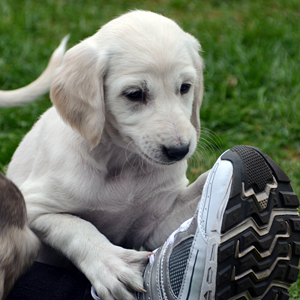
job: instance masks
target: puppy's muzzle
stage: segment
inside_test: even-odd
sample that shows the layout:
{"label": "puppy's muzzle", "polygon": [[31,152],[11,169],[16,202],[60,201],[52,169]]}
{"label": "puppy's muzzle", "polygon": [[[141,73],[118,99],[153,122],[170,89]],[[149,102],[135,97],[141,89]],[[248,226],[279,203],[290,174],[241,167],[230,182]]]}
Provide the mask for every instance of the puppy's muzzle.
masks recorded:
{"label": "puppy's muzzle", "polygon": [[179,161],[181,160],[188,154],[190,145],[188,144],[182,144],[184,145],[165,147],[164,145],[163,147],[163,151],[164,155],[168,158],[169,161]]}

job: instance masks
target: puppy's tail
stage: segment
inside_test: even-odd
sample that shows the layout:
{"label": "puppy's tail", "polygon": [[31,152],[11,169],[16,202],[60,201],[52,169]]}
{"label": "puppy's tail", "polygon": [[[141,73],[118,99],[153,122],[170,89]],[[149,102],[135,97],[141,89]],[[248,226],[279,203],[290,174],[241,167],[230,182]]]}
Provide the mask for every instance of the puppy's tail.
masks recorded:
{"label": "puppy's tail", "polygon": [[51,57],[47,67],[41,75],[34,81],[28,85],[24,87],[15,90],[7,91],[0,91],[0,107],[12,107],[17,106],[34,101],[37,98],[48,92],[56,69],[60,66],[66,49],[66,45],[69,38],[69,35],[63,38],[59,46],[53,53]]}

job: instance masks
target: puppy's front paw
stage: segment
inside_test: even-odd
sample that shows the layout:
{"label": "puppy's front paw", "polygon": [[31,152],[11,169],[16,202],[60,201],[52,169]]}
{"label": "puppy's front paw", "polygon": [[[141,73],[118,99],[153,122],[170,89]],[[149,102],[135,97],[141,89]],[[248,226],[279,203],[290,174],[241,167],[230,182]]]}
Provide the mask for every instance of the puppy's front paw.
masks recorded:
{"label": "puppy's front paw", "polygon": [[95,273],[90,280],[101,300],[134,300],[133,292],[144,292],[142,273],[148,260],[149,252],[131,250],[127,250],[119,247],[114,247],[113,251],[108,256],[107,252],[101,260],[93,263],[92,269],[96,272]]}

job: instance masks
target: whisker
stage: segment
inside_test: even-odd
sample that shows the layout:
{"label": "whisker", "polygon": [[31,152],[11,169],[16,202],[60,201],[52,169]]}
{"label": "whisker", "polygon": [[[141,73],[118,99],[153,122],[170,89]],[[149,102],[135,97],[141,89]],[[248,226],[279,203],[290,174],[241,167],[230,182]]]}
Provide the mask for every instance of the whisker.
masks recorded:
{"label": "whisker", "polygon": [[196,150],[192,157],[189,160],[188,176],[193,177],[198,176],[205,171],[211,168],[213,164],[219,156],[223,151],[222,143],[223,144],[222,140],[218,134],[211,130],[207,128],[202,128],[200,138],[197,144]]}

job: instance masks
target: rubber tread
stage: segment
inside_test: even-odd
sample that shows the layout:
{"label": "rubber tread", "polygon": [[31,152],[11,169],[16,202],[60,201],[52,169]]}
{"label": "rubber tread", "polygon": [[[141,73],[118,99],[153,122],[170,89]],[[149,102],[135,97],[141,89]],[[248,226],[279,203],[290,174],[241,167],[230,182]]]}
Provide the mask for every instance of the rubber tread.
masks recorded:
{"label": "rubber tread", "polygon": [[270,169],[267,165],[263,157],[251,148],[243,146],[236,146],[230,150],[238,153],[241,158],[246,169],[247,174],[248,178],[248,185],[253,187],[256,192],[263,191],[265,187],[268,182],[273,182],[273,178],[272,173]]}
{"label": "rubber tread", "polygon": [[[237,146],[225,153],[221,158],[232,162],[234,172],[230,197],[223,218],[221,232],[225,238],[229,231],[234,233],[233,237],[227,239],[218,246],[218,262],[215,300],[241,299],[280,300],[289,299],[288,292],[289,285],[297,279],[300,250],[300,220],[298,212],[299,201],[290,184],[289,178],[279,166],[257,148],[246,146]],[[268,194],[266,209],[262,211],[257,203],[256,194],[266,191],[266,185],[274,183],[274,177],[277,182],[277,187],[272,187]],[[255,194],[247,197],[243,194],[242,183],[248,189],[253,189]],[[251,220],[252,227],[242,225],[246,220]]]}

